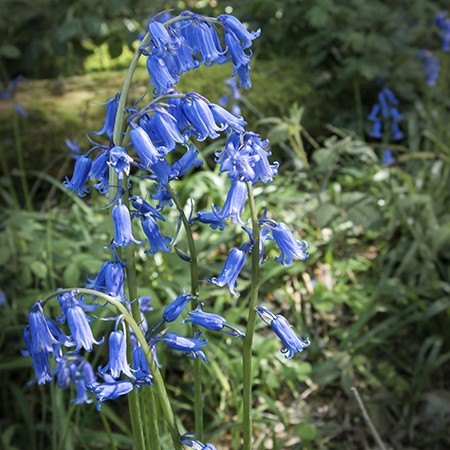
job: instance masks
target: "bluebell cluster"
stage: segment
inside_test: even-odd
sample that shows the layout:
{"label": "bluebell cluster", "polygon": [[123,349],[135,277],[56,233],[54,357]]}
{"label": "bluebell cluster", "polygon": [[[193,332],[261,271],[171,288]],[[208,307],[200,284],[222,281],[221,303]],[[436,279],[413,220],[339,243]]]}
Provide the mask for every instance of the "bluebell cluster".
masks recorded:
{"label": "bluebell cluster", "polygon": [[439,12],[435,17],[434,21],[437,26],[439,31],[438,30],[439,35],[442,40],[442,45],[441,49],[445,52],[450,52],[450,18],[446,12]]}
{"label": "bluebell cluster", "polygon": [[436,85],[439,76],[439,72],[440,66],[438,56],[427,50],[423,49],[418,52],[417,57],[423,62],[424,66],[424,77],[425,75],[427,85],[431,87]]}
{"label": "bluebell cluster", "polygon": [[[85,287],[116,297],[128,308],[134,299],[127,299],[124,289],[126,264],[119,257],[119,249],[133,244],[146,246],[145,253],[168,252],[172,250],[173,238],[164,234],[164,209],[173,207],[173,200],[168,189],[169,183],[201,168],[204,162],[194,142],[226,137],[226,144],[214,154],[221,173],[226,173],[230,181],[230,188],[222,205],[212,205],[211,210],[199,211],[188,218],[191,224],[206,224],[217,230],[223,230],[229,222],[240,224],[246,233],[244,243],[230,250],[220,275],[209,278],[209,283],[222,287],[227,286],[231,294],[238,296],[237,280],[253,247],[253,235],[243,219],[249,185],[272,182],[278,171],[278,162],[270,162],[269,142],[257,134],[245,129],[246,121],[195,92],[181,93],[174,89],[180,75],[201,65],[222,64],[230,59],[240,86],[250,87],[250,46],[260,31],[250,32],[234,16],[222,15],[214,19],[186,12],[176,17],[158,16],[148,24],[150,41],[142,44],[140,51],[147,59],[147,66],[155,98],[139,108],[137,104],[125,109],[128,128],[127,138],[121,144],[114,142],[114,129],[121,96],[117,94],[106,102],[105,124],[94,134],[108,142],[100,143],[90,140],[93,146],[86,154],[76,154],[73,176],[62,183],[83,198],[93,188],[108,198],[114,227],[114,236],[107,247],[111,252],[111,259],[104,263],[96,276],[88,278]],[[56,322],[46,316],[41,301],[34,304],[29,317],[29,325],[24,329],[25,355],[31,356],[35,373],[35,383],[44,384],[56,378],[60,387],[76,386],[75,404],[92,402],[89,392],[93,392],[99,409],[103,401],[113,399],[152,383],[152,374],[142,349],[132,331],[124,325],[122,316],[114,317],[115,327],[106,338],[94,336],[90,323],[102,314],[92,312],[105,306],[100,297],[93,296],[91,305],[86,303],[83,296],[74,291],[58,296],[61,313]],[[204,329],[243,339],[245,334],[220,316],[203,310],[204,305],[192,293],[184,291],[165,307],[160,322],[152,329],[148,328],[146,316],[152,311],[148,298],[139,299],[142,320],[140,326],[156,358],[156,350],[162,343],[170,349],[207,362],[204,349],[208,342],[199,330]],[[260,264],[267,260],[264,255],[266,242],[273,241],[281,253],[275,260],[289,266],[295,259],[305,260],[308,256],[306,242],[297,240],[287,225],[268,218],[266,211],[261,218]],[[283,316],[271,317],[266,310],[260,309],[259,314],[285,345],[286,356],[290,358],[309,344],[308,340],[299,340]],[[193,302],[198,306],[182,321],[198,330],[193,337],[185,337],[166,329],[180,317],[188,304]],[[102,345],[105,339],[109,348],[109,359],[95,371],[86,358],[95,346]],[[132,193],[133,187],[129,175],[137,171],[140,177],[148,180],[154,191],[145,199]],[[210,443],[205,446],[186,434],[181,442],[194,448],[214,448]],[[127,333],[131,333],[132,362],[127,361]],[[110,179],[111,172],[116,175],[113,186]],[[130,193],[128,201],[124,199],[125,191]],[[222,28],[222,40],[217,34]]]}

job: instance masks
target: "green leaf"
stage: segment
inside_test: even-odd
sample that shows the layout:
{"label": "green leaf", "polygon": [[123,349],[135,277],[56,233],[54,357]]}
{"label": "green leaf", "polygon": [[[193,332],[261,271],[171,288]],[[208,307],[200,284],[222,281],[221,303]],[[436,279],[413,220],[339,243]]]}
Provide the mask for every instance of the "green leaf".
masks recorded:
{"label": "green leaf", "polygon": [[11,44],[3,44],[0,48],[0,55],[8,59],[16,59],[20,57],[21,56],[21,52],[19,48]]}
{"label": "green leaf", "polygon": [[47,277],[47,272],[48,272],[46,264],[40,261],[33,261],[30,265],[30,269],[33,274],[38,278],[41,279],[45,279],[46,275]]}

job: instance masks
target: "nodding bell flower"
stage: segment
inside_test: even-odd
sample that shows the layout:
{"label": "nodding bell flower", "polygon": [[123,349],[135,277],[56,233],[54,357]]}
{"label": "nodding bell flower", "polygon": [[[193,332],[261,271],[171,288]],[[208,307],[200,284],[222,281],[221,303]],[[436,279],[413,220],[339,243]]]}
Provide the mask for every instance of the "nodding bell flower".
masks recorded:
{"label": "nodding bell flower", "polygon": [[153,377],[151,374],[149,365],[145,356],[145,353],[140,345],[136,345],[133,350],[132,358],[135,381],[138,387],[142,387],[142,385],[151,385]]}
{"label": "nodding bell flower", "polygon": [[207,281],[211,283],[215,284],[220,287],[228,285],[230,291],[234,296],[238,297],[240,295],[234,291],[237,286],[237,278],[240,273],[245,265],[246,255],[246,251],[241,248],[233,248],[229,254],[226,260],[223,268],[221,273],[218,277],[214,277]]}
{"label": "nodding bell flower", "polygon": [[186,433],[181,436],[180,436],[179,440],[183,445],[193,449],[196,450],[216,450],[216,447],[209,443],[204,444],[195,438],[195,433]]}
{"label": "nodding bell flower", "polygon": [[141,167],[146,170],[166,156],[167,151],[161,147],[157,149],[144,129],[133,122],[130,123],[133,129],[130,133],[131,142],[133,146],[138,154],[141,161]]}
{"label": "nodding bell flower", "polygon": [[130,378],[134,379],[134,376],[127,362],[126,345],[126,341],[124,333],[120,330],[117,330],[110,333],[109,338],[109,359],[108,364],[104,367],[99,367],[99,372],[102,374],[108,374],[114,379],[118,379],[122,372]]}
{"label": "nodding bell flower", "polygon": [[102,266],[96,278],[94,279],[88,279],[88,283],[86,283],[86,287],[103,292],[109,295],[117,297],[122,301],[125,301],[124,286],[124,279],[125,275],[124,270],[124,263],[120,262],[106,261]]}
{"label": "nodding bell flower", "polygon": [[179,76],[172,76],[163,58],[160,57],[155,54],[150,54],[147,60],[147,68],[151,81],[154,86],[153,92],[155,95],[164,93],[167,90],[176,84],[179,80]]}
{"label": "nodding bell flower", "polygon": [[195,221],[198,221],[205,224],[209,224],[212,229],[217,229],[221,230],[221,231],[225,229],[225,225],[224,221],[220,216],[220,210],[216,211],[213,204],[213,212],[207,211],[199,211],[198,214],[190,219],[189,222],[192,223]]}
{"label": "nodding bell flower", "polygon": [[56,378],[58,388],[65,389],[72,385],[76,386],[76,397],[70,401],[75,404],[88,404],[93,402],[87,395],[88,392],[87,387],[96,381],[92,366],[81,355],[65,355],[58,363],[55,369]]}
{"label": "nodding bell flower", "polygon": [[82,348],[91,353],[94,344],[99,345],[103,342],[103,338],[99,341],[95,340],[91,329],[88,323],[92,320],[86,315],[85,311],[91,311],[99,305],[86,305],[83,300],[76,299],[77,291],[72,291],[71,293],[61,294],[58,298],[62,311],[66,319],[73,338],[76,344],[75,352],[78,352]]}
{"label": "nodding bell flower", "polygon": [[147,202],[140,196],[134,196],[130,198],[132,206],[136,209],[136,213],[140,215],[150,215],[157,219],[162,220],[160,221],[165,221],[165,218],[158,212],[156,208],[155,208]]}
{"label": "nodding bell flower", "polygon": [[300,241],[295,239],[292,232],[286,224],[282,222],[276,222],[269,219],[262,219],[262,223],[270,228],[273,239],[281,251],[281,255],[274,260],[280,262],[284,265],[287,266],[292,264],[294,257],[302,260],[306,260],[310,254],[304,251],[308,248],[308,244],[304,241]]}
{"label": "nodding bell flower", "polygon": [[291,359],[294,355],[310,345],[310,342],[308,338],[304,339],[298,337],[285,317],[281,315],[275,315],[263,306],[259,306],[255,308],[259,316],[266,324],[270,326],[275,333],[285,346],[281,351],[287,359]]}
{"label": "nodding bell flower", "polygon": [[192,359],[195,359],[198,355],[204,362],[208,362],[207,361],[206,357],[201,348],[206,345],[208,341],[205,339],[201,339],[202,336],[200,332],[195,334],[193,338],[182,337],[175,333],[168,333],[165,335],[156,337],[150,340],[149,344],[151,347],[157,343],[157,342],[162,341],[170,348],[174,350],[181,351],[191,356]]}
{"label": "nodding bell flower", "polygon": [[150,245],[150,249],[146,250],[145,253],[153,254],[160,250],[164,252],[169,252],[170,250],[169,244],[171,243],[172,239],[168,236],[164,237],[159,229],[158,225],[156,221],[152,215],[142,216],[141,219],[142,228],[148,240]]}
{"label": "nodding bell flower", "polygon": [[157,185],[154,185],[155,192],[156,193],[151,195],[151,199],[158,200],[157,209],[162,210],[167,204],[169,207],[173,206],[173,201],[171,196],[169,192],[165,187],[161,187]]}
{"label": "nodding bell flower", "polygon": [[225,202],[221,211],[218,215],[220,219],[225,220],[231,218],[234,223],[238,222],[242,222],[240,217],[243,211],[244,206],[247,199],[247,187],[244,181],[235,180],[232,184],[226,198]]}
{"label": "nodding bell flower", "polygon": [[190,323],[194,326],[200,326],[209,330],[222,332],[222,333],[237,337],[241,339],[245,339],[245,334],[239,330],[227,324],[225,318],[219,315],[205,312],[201,309],[201,305],[199,304],[196,310],[188,312],[189,318],[185,319],[182,323]]}
{"label": "nodding bell flower", "polygon": [[92,166],[92,162],[90,158],[85,155],[80,155],[76,160],[73,175],[71,181],[67,178],[62,184],[70,190],[74,191],[81,197],[90,192],[90,189],[86,188],[86,183]]}
{"label": "nodding bell flower", "polygon": [[224,130],[216,124],[213,114],[206,101],[198,95],[192,95],[192,99],[182,99],[181,104],[182,111],[188,122],[192,128],[192,132],[196,135],[198,140],[202,141],[209,137],[215,139],[219,137],[218,131]]}
{"label": "nodding bell flower", "polygon": [[392,151],[389,149],[385,149],[383,153],[382,164],[384,166],[389,166],[395,164],[396,161],[394,157],[393,156]]}
{"label": "nodding bell flower", "polygon": [[94,393],[98,402],[96,407],[98,411],[100,411],[102,402],[115,399],[119,397],[127,394],[133,390],[135,386],[132,382],[127,380],[121,381],[117,381],[108,378],[108,381],[102,383],[94,382],[89,385],[88,388],[90,390]]}
{"label": "nodding bell flower", "polygon": [[171,322],[176,320],[180,315],[183,311],[186,306],[191,300],[196,298],[187,292],[183,292],[183,293],[170,303],[164,310],[162,317],[167,322]]}
{"label": "nodding bell flower", "polygon": [[139,245],[144,243],[143,241],[139,241],[134,238],[132,234],[132,230],[131,219],[129,211],[126,205],[122,204],[121,200],[113,207],[112,213],[112,217],[114,224],[114,237],[113,241],[109,247],[110,248],[124,247],[134,243]]}
{"label": "nodding bell flower", "polygon": [[32,366],[34,370],[35,374],[34,380],[30,381],[29,384],[36,382],[40,385],[44,384],[53,380],[53,373],[47,353],[43,351],[36,352],[33,348],[32,336],[31,335],[30,326],[26,326],[23,330],[23,340],[25,344],[25,349],[21,351],[23,356],[30,356],[32,359]]}
{"label": "nodding bell flower", "polygon": [[442,51],[446,52],[450,52],[450,17],[448,17],[446,12],[440,12],[435,16],[434,21],[439,29],[439,34],[442,40]]}
{"label": "nodding bell flower", "polygon": [[109,152],[109,160],[108,165],[114,169],[117,174],[118,179],[121,180],[123,179],[124,175],[129,175],[130,171],[130,164],[133,163],[133,158],[131,158],[123,147],[118,146],[114,146]]}
{"label": "nodding bell flower", "polygon": [[69,346],[71,342],[70,338],[63,333],[63,332],[53,320],[45,316],[43,310],[41,302],[36,302],[32,307],[29,316],[29,335],[31,344],[30,349],[32,353],[44,353],[47,357],[54,352],[55,357],[59,356],[61,349],[61,345]]}
{"label": "nodding bell flower", "polygon": [[171,179],[178,178],[182,176],[193,167],[197,168],[203,165],[203,159],[198,158],[199,150],[195,149],[191,143],[188,148],[184,155],[177,161],[172,165],[170,177]]}
{"label": "nodding bell flower", "polygon": [[106,103],[106,117],[105,122],[101,130],[97,131],[92,133],[98,135],[106,134],[111,139],[113,135],[115,121],[117,113],[120,96],[120,92],[113,98],[109,99]]}

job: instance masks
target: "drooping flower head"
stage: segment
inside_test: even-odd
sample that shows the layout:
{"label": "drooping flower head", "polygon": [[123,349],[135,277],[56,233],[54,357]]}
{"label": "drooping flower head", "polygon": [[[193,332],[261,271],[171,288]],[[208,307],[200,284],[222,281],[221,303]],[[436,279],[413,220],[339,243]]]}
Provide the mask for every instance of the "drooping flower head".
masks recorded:
{"label": "drooping flower head", "polygon": [[152,346],[161,341],[165,343],[168,347],[174,350],[181,351],[191,356],[192,359],[195,359],[198,355],[203,361],[207,362],[206,357],[201,348],[206,345],[208,341],[205,339],[201,339],[202,336],[200,332],[195,334],[193,338],[189,338],[181,336],[175,333],[168,333],[163,336],[159,336],[152,338],[148,345]]}
{"label": "drooping flower head", "polygon": [[132,230],[131,219],[129,211],[127,207],[119,200],[118,204],[113,207],[112,213],[112,217],[114,224],[114,239],[109,248],[124,247],[129,245],[133,243],[140,244],[144,242],[136,240],[132,234]]}
{"label": "drooping flower head", "polygon": [[310,345],[310,342],[308,338],[304,339],[298,337],[285,317],[281,315],[275,315],[264,306],[259,306],[255,308],[259,316],[266,324],[270,326],[275,333],[285,346],[281,351],[287,359],[291,359],[294,355]]}
{"label": "drooping flower head", "polygon": [[171,322],[176,320],[190,301],[196,298],[187,292],[184,292],[174,300],[164,309],[162,317],[167,322]]}
{"label": "drooping flower head", "polygon": [[94,382],[88,386],[88,389],[94,392],[97,401],[98,401],[96,409],[100,412],[102,402],[115,399],[119,397],[127,394],[133,390],[135,386],[131,381],[126,380],[120,381],[116,381],[112,378],[108,378],[108,380],[102,383]]}
{"label": "drooping flower head", "polygon": [[245,334],[239,330],[227,324],[225,318],[219,315],[205,312],[201,309],[201,304],[199,304],[196,309],[196,310],[188,312],[189,317],[181,323],[190,323],[194,326],[200,326],[209,330],[216,331],[221,331],[222,333],[237,337],[243,339],[245,338]]}
{"label": "drooping flower head", "polygon": [[292,264],[294,257],[303,261],[307,259],[309,255],[306,251],[308,244],[304,241],[300,241],[295,239],[292,232],[286,224],[282,222],[276,222],[270,219],[263,218],[260,222],[271,230],[271,236],[265,234],[265,239],[273,239],[281,251],[281,255],[274,259],[286,266]]}
{"label": "drooping flower head", "polygon": [[233,248],[229,254],[226,260],[223,268],[220,275],[218,277],[214,277],[207,281],[211,283],[215,284],[220,287],[228,285],[231,293],[235,296],[240,296],[235,290],[237,286],[237,278],[240,273],[245,265],[246,255],[246,250],[241,248]]}
{"label": "drooping flower head", "polygon": [[86,183],[91,169],[92,163],[91,159],[85,155],[80,155],[76,160],[73,175],[70,181],[68,178],[62,184],[70,190],[74,191],[81,197],[90,192],[90,189],[86,188]]}
{"label": "drooping flower head", "polygon": [[209,443],[204,444],[195,438],[195,433],[185,433],[181,436],[180,436],[179,440],[183,445],[191,448],[195,450],[216,450],[216,447]]}
{"label": "drooping flower head", "polygon": [[115,119],[117,114],[118,106],[120,98],[120,92],[113,98],[109,99],[106,103],[106,118],[103,127],[98,131],[92,133],[94,134],[99,135],[106,134],[111,139],[113,135]]}
{"label": "drooping flower head", "polygon": [[107,366],[98,368],[101,374],[108,374],[114,379],[118,379],[122,372],[130,378],[134,379],[134,376],[127,362],[126,343],[125,334],[120,330],[115,330],[109,334],[109,360]]}

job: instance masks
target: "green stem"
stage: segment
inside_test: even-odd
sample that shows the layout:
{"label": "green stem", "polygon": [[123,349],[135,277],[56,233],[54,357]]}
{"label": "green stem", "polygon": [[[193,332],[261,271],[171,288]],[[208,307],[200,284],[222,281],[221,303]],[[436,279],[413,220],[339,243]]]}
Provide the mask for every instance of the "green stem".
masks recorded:
{"label": "green stem", "polygon": [[100,417],[104,427],[109,440],[110,450],[117,450],[117,447],[115,443],[113,435],[112,436],[111,428],[107,419],[103,411],[100,411]]}
{"label": "green stem", "polygon": [[246,182],[247,186],[253,234],[253,245],[251,253],[252,262],[251,263],[251,287],[246,335],[243,345],[243,420],[244,442],[243,450],[251,450],[252,446],[252,371],[252,349],[256,316],[257,314],[255,309],[257,304],[259,288],[259,278],[260,274],[259,261],[260,226],[258,221],[255,201],[251,182]]}
{"label": "green stem", "polygon": [[[113,143],[118,146],[121,145],[122,141],[121,137],[122,133],[124,119],[125,113],[125,107],[127,99],[133,76],[137,66],[141,53],[139,47],[135,52],[128,68],[127,74],[121,91],[114,127],[113,138]],[[150,41],[150,34],[147,32],[140,43],[140,46],[147,45]]]}
{"label": "green stem", "polygon": [[122,314],[125,321],[133,331],[144,352],[146,359],[150,366],[153,377],[153,381],[159,403],[169,427],[173,442],[174,450],[182,450],[182,446],[178,439],[180,435],[175,418],[161,374],[155,362],[150,348],[142,331],[139,326],[127,309],[120,301],[117,297],[113,297],[102,292],[86,288],[66,288],[54,292],[41,300],[42,307],[50,300],[55,297],[65,293],[69,293],[75,290],[78,293],[102,298],[115,307],[120,314]]}
{"label": "green stem", "polygon": [[[182,222],[185,230],[188,243],[190,260],[191,294],[198,298],[199,293],[198,274],[198,267],[197,254],[191,226],[188,219],[185,214],[182,206],[173,188],[168,183],[167,189],[181,216]],[[202,441],[204,436],[203,409],[202,382],[202,375],[200,358],[196,358],[194,361],[194,406],[195,428],[199,440]],[[198,300],[193,300],[191,305],[192,310],[196,308]]]}
{"label": "green stem", "polygon": [[25,203],[26,208],[29,212],[33,210],[28,183],[26,176],[24,160],[22,143],[20,134],[19,123],[19,115],[16,110],[13,115],[13,123],[15,143],[17,156],[17,161],[19,170],[19,174],[21,182]]}

